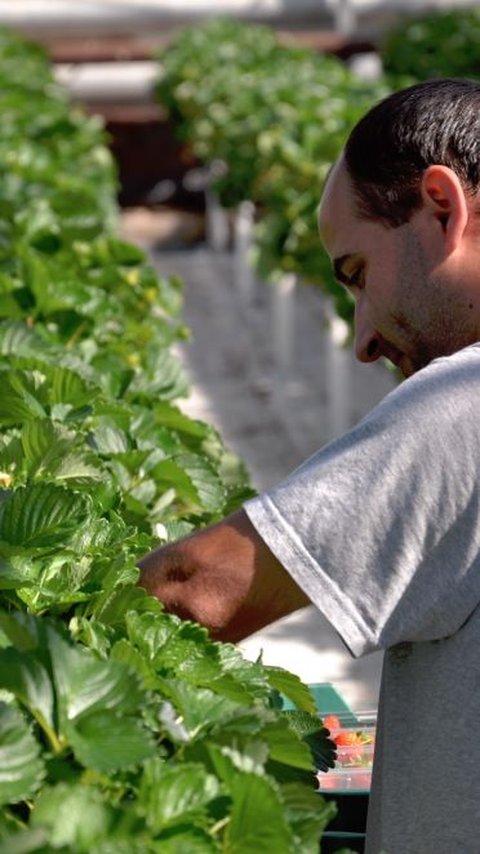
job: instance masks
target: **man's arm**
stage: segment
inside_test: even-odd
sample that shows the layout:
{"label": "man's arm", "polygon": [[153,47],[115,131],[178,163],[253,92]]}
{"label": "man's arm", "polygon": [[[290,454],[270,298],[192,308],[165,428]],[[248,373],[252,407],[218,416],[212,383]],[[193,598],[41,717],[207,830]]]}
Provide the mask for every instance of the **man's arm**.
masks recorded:
{"label": "man's arm", "polygon": [[243,510],[239,510],[221,522],[193,534],[175,543],[161,547],[142,558],[139,564],[141,571],[140,584],[162,601],[169,612],[205,625],[215,639],[236,642],[291,612],[310,604],[310,600],[297,585],[265,544]]}

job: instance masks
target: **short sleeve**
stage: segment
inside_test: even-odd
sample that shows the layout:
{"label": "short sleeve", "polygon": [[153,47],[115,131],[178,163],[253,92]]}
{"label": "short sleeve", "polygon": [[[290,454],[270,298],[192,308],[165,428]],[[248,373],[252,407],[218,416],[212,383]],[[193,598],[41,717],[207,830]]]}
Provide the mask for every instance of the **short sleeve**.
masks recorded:
{"label": "short sleeve", "polygon": [[277,486],[245,504],[245,510],[258,532],[289,573],[331,623],[355,656],[403,642],[439,639],[453,633],[467,618],[480,600],[480,490],[480,345],[474,345],[450,357],[438,359],[394,390],[352,430],[320,450]]}

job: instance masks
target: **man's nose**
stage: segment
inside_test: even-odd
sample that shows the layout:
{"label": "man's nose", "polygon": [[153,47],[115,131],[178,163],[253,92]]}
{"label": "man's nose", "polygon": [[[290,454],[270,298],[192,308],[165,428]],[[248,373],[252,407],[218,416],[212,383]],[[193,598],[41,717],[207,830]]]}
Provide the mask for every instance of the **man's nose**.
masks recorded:
{"label": "man's nose", "polygon": [[364,308],[359,300],[355,309],[355,355],[358,360],[362,362],[372,362],[377,360],[382,354],[380,345],[381,343],[381,336],[375,329],[366,316]]}

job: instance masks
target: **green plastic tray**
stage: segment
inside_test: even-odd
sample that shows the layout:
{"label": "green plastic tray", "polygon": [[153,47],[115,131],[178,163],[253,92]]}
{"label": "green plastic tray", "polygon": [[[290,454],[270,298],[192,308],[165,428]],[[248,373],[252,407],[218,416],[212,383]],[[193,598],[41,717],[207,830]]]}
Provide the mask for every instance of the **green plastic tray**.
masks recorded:
{"label": "green plastic tray", "polygon": [[[357,718],[352,710],[331,683],[317,683],[307,684],[314,698],[318,713],[323,717],[329,714],[336,714],[341,716],[342,725],[347,726],[353,726],[357,724]],[[283,698],[283,708],[286,710],[295,708],[295,706],[287,697]]]}

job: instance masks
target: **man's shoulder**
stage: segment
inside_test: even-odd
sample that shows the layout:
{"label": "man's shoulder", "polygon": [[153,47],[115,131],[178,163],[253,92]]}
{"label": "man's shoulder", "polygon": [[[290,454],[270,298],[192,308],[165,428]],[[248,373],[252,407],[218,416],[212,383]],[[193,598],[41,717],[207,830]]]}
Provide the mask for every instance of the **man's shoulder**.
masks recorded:
{"label": "man's shoulder", "polygon": [[402,382],[387,395],[359,424],[371,429],[375,426],[375,430],[384,426],[390,431],[394,428],[403,436],[405,429],[411,431],[414,425],[417,431],[423,424],[426,431],[442,430],[442,425],[451,426],[452,421],[466,421],[469,416],[478,412],[480,396],[480,341],[452,354],[436,358],[415,374]]}
{"label": "man's shoulder", "polygon": [[416,394],[420,389],[425,392],[429,386],[434,390],[437,386],[452,391],[460,385],[469,384],[480,384],[480,342],[476,342],[451,354],[435,358],[427,365],[409,378],[403,381],[395,391],[400,390],[404,393]]}
{"label": "man's shoulder", "polygon": [[465,364],[480,361],[480,341],[477,341],[453,353],[435,358],[427,367],[436,369],[439,368],[446,370]]}

